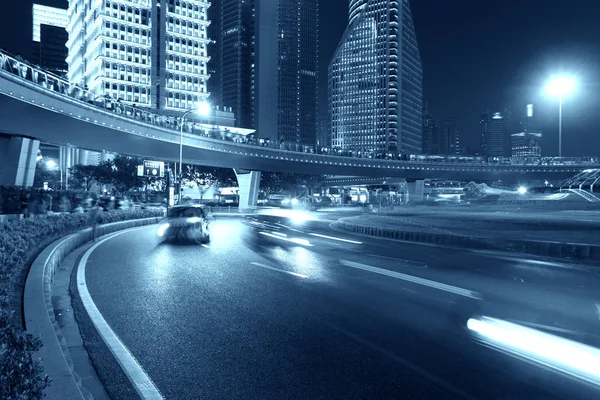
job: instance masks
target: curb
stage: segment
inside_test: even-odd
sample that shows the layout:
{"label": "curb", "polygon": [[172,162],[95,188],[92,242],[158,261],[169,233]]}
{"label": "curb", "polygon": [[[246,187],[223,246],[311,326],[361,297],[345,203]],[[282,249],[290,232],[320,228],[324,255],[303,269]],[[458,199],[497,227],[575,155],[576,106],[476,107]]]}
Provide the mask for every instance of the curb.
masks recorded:
{"label": "curb", "polygon": [[[81,379],[74,370],[73,363],[63,335],[56,319],[52,301],[52,284],[56,270],[67,255],[93,238],[91,228],[86,228],[77,233],[68,235],[54,242],[43,250],[32,264],[27,277],[23,298],[23,303],[26,332],[41,338],[43,345],[36,355],[41,361],[44,371],[51,379],[51,384],[44,392],[45,398],[50,400],[75,399],[91,399],[91,394],[81,385]],[[154,217],[142,219],[118,222],[97,226],[97,237],[124,229],[154,224],[159,222],[163,217]]]}
{"label": "curb", "polygon": [[474,249],[496,250],[507,247],[511,250],[529,254],[563,258],[570,258],[582,260],[600,261],[600,246],[589,244],[546,241],[499,239],[442,234],[426,232],[402,231],[394,229],[373,227],[338,221],[338,227],[347,231],[366,235],[413,242],[463,247]]}

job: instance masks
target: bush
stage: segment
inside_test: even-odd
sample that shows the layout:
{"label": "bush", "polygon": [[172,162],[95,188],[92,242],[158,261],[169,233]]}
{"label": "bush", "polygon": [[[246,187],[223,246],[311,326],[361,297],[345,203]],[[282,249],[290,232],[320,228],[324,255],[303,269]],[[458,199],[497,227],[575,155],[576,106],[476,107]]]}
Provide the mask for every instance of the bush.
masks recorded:
{"label": "bush", "polygon": [[[42,344],[40,340],[24,332],[18,317],[21,309],[20,302],[28,265],[43,248],[60,237],[78,231],[87,225],[87,214],[65,214],[32,219],[24,219],[0,225],[0,296],[0,399],[43,399],[43,390],[49,383],[48,377],[44,375],[41,364],[34,358],[34,354]],[[101,213],[99,222],[104,223],[163,216],[163,210],[117,210]]]}

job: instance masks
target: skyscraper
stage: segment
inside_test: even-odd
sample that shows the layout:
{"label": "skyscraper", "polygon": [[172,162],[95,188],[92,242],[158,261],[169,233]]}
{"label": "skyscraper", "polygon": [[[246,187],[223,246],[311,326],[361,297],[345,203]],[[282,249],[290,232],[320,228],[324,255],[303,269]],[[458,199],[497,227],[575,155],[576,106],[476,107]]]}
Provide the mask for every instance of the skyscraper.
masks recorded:
{"label": "skyscraper", "polygon": [[532,132],[524,131],[517,133],[511,135],[512,157],[541,157],[541,146],[542,132]]}
{"label": "skyscraper", "polygon": [[67,64],[66,59],[68,55],[68,51],[66,45],[68,38],[68,34],[66,28],[68,21],[67,10],[63,9],[34,4],[32,8],[33,26],[32,32],[33,48],[34,46],[32,62],[49,71],[62,76],[67,74]]}
{"label": "skyscraper", "polygon": [[439,128],[435,120],[431,115],[425,107],[422,118],[422,154],[436,154],[437,149],[434,145],[434,139],[436,142],[439,135]]}
{"label": "skyscraper", "polygon": [[219,90],[223,105],[233,108],[236,118],[236,126],[248,128],[254,127],[254,104],[251,88],[252,84],[253,48],[253,22],[254,0],[220,0],[220,18],[221,22],[218,47],[219,51],[218,74]]}
{"label": "skyscraper", "polygon": [[79,0],[70,0],[68,12],[69,22],[67,26],[69,37],[67,44],[69,51],[67,60],[69,67],[68,78],[71,82],[87,88],[98,97],[106,95],[142,106],[173,111],[190,109],[200,102],[208,99],[207,84],[209,77],[207,66],[209,59],[207,52],[208,37],[207,28],[210,23],[207,17],[207,9],[211,4],[204,0],[139,0],[127,2],[116,0],[95,1]]}
{"label": "skyscraper", "polygon": [[280,141],[305,145],[315,145],[317,132],[318,64],[318,0],[279,0],[278,45],[279,56],[278,87],[278,129]]}
{"label": "skyscraper", "polygon": [[329,66],[329,108],[332,146],[339,149],[380,153],[421,153],[422,146],[422,70],[409,1],[367,0],[349,0],[349,24],[334,54]]}
{"label": "skyscraper", "polygon": [[[207,82],[207,89],[210,94],[211,103],[218,105],[222,105],[223,103],[221,93],[220,72],[221,50],[221,28],[222,24],[221,19],[221,8],[222,0],[211,0],[211,5],[207,11],[207,16],[210,22],[208,29],[208,34],[209,42],[207,46],[207,53],[210,58],[207,65],[210,78]],[[239,114],[235,113],[239,121]]]}
{"label": "skyscraper", "polygon": [[274,141],[308,145],[315,145],[317,134],[318,52],[318,0],[221,0],[221,44],[220,79],[223,104],[233,108],[239,116],[240,126],[256,128],[258,137]]}
{"label": "skyscraper", "polygon": [[481,120],[482,133],[482,137],[485,143],[485,155],[489,157],[511,157],[511,114],[508,110],[503,113],[499,112],[489,113],[482,114],[487,118]]}
{"label": "skyscraper", "polygon": [[459,126],[455,119],[451,118],[445,120],[442,125],[438,141],[438,154],[451,155],[459,155],[461,151],[460,145]]}

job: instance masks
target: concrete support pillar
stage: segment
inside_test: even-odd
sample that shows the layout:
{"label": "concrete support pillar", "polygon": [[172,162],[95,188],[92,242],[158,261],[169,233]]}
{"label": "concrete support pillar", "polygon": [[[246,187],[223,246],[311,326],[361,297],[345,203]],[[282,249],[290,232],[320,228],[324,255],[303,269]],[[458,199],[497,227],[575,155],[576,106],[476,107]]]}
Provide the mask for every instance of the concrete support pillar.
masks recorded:
{"label": "concrete support pillar", "polygon": [[100,160],[101,163],[108,161],[108,153],[106,151],[102,151],[101,153]]}
{"label": "concrete support pillar", "polygon": [[89,152],[87,150],[79,149],[78,148],[79,155],[78,160],[78,164],[81,165],[88,165],[88,156]]}
{"label": "concrete support pillar", "polygon": [[32,139],[20,137],[12,137],[2,140],[7,142],[5,147],[4,145],[4,150],[0,149],[0,185],[14,185],[26,187],[31,187],[33,184],[39,146],[39,141]]}
{"label": "concrete support pillar", "polygon": [[408,182],[406,188],[407,189],[406,194],[406,202],[420,202],[424,200],[424,190],[425,192],[424,180],[417,180],[414,182]]}
{"label": "concrete support pillar", "polygon": [[239,189],[239,211],[241,212],[253,209],[257,206],[257,203],[260,186],[260,171],[234,170],[237,177]]}

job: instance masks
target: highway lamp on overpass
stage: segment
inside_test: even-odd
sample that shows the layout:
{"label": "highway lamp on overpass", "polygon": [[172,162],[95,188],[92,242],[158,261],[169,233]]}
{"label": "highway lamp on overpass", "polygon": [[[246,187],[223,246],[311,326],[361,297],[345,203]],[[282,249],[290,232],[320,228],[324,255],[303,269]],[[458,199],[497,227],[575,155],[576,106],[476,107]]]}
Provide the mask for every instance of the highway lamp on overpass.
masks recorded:
{"label": "highway lamp on overpass", "polygon": [[183,174],[182,171],[182,164],[183,142],[183,129],[186,117],[191,113],[195,113],[200,116],[205,117],[209,116],[211,112],[211,106],[207,101],[203,101],[194,108],[188,110],[184,112],[180,119],[180,129],[179,168],[179,172],[177,180],[177,187],[178,203],[182,202],[181,201],[181,186]]}
{"label": "highway lamp on overpass", "polygon": [[563,97],[568,95],[574,91],[576,86],[576,82],[574,78],[566,76],[552,78],[546,88],[548,94],[555,97],[559,97],[559,157],[562,157],[562,113]]}

